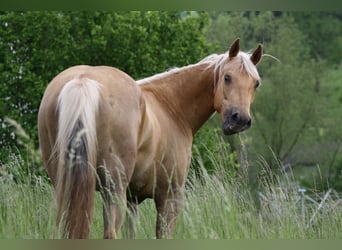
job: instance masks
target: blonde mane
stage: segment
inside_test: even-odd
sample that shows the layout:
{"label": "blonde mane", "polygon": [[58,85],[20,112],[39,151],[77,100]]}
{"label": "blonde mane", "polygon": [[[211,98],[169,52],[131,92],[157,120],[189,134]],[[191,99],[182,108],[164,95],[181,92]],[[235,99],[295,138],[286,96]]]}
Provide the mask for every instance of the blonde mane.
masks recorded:
{"label": "blonde mane", "polygon": [[[166,77],[175,73],[183,69],[196,66],[203,64],[208,64],[208,68],[214,67],[214,82],[217,81],[216,77],[223,67],[228,59],[228,52],[219,55],[217,54],[213,54],[206,57],[197,63],[186,66],[179,68],[175,67],[168,71],[157,74],[143,79],[137,80],[137,84],[144,84],[149,82],[153,80],[157,80]],[[237,56],[241,59],[239,61],[241,64],[241,71],[245,70],[249,76],[256,80],[260,81],[260,77],[258,71],[253,63],[250,59],[250,54],[245,52],[240,51]]]}
{"label": "blonde mane", "polygon": [[[241,64],[240,70],[242,71],[245,70],[249,76],[256,80],[260,81],[260,77],[258,72],[255,66],[251,60],[250,59],[250,54],[243,52],[240,51],[237,56],[241,59],[239,61]],[[219,55],[215,54],[213,54],[208,56],[200,61],[199,64],[204,63],[209,63],[208,68],[215,66],[214,71],[215,72],[214,77],[216,77],[218,72],[220,72],[223,67],[228,59],[228,52]],[[214,79],[215,83],[217,79]]]}
{"label": "blonde mane", "polygon": [[156,80],[164,78],[175,73],[176,72],[180,71],[182,69],[196,65],[197,64],[193,64],[191,65],[190,65],[178,68],[179,67],[174,67],[170,70],[166,71],[167,72],[158,73],[152,76],[137,80],[136,82],[140,85],[140,84],[144,84],[149,82],[153,80]]}

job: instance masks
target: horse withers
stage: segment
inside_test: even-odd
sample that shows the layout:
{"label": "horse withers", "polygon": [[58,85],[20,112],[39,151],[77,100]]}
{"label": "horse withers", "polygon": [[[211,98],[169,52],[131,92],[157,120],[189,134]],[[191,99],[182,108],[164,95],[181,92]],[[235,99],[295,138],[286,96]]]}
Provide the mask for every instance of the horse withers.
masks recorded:
{"label": "horse withers", "polygon": [[[135,215],[137,205],[147,198],[154,199],[157,211],[156,238],[171,238],[176,219],[183,203],[184,187],[190,164],[193,136],[216,110],[221,116],[223,133],[229,135],[243,131],[251,126],[250,106],[260,79],[256,66],[262,56],[262,48],[260,44],[252,54],[240,52],[238,38],[231,46],[228,52],[221,55],[210,55],[197,63],[156,75],[136,82],[125,73],[113,67],[99,66],[76,66],[63,71],[52,80],[45,91],[40,107],[38,117],[39,139],[43,160],[56,191],[57,209],[57,223],[65,238],[88,238],[89,234],[95,190],[100,191],[103,198],[104,238],[117,238],[127,208]],[[132,220],[132,215],[126,218]]]}

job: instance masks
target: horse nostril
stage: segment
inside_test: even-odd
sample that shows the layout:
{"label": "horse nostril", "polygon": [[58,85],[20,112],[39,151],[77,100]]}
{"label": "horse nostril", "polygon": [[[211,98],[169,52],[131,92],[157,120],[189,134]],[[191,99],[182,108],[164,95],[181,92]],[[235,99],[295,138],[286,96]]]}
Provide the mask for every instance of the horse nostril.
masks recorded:
{"label": "horse nostril", "polygon": [[249,128],[251,126],[251,122],[252,122],[251,118],[249,118],[246,124]]}
{"label": "horse nostril", "polygon": [[231,115],[231,120],[235,122],[238,122],[240,119],[240,112],[238,111],[234,111]]}

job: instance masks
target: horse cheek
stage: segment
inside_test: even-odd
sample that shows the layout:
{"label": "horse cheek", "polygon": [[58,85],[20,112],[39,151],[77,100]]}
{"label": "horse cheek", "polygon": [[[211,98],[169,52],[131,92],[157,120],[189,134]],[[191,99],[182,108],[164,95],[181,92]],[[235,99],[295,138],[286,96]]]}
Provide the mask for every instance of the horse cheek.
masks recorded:
{"label": "horse cheek", "polygon": [[217,112],[221,114],[223,102],[224,98],[223,91],[220,91],[219,88],[216,92],[214,99],[214,107]]}

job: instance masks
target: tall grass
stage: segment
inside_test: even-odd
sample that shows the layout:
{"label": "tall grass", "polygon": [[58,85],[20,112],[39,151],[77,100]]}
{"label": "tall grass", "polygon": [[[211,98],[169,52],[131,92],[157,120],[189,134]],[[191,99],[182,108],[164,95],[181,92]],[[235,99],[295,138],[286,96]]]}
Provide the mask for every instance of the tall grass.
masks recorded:
{"label": "tall grass", "polygon": [[[11,175],[0,175],[0,238],[19,239],[27,238],[36,239],[50,238],[53,236],[55,207],[52,202],[53,192],[52,186],[44,180],[35,176],[27,176],[25,182],[18,183]],[[20,167],[19,165],[11,164],[11,167]]]}
{"label": "tall grass", "polygon": [[[190,174],[186,188],[186,196],[183,209],[177,222],[173,238],[184,239],[342,239],[342,201],[338,194],[331,190],[322,194],[308,195],[293,184],[291,178],[276,179],[271,181],[262,183],[258,192],[259,206],[246,186],[244,177],[232,177],[227,175],[224,169],[217,165],[214,174],[208,174],[203,167],[200,174]],[[26,181],[18,183],[9,175],[2,174],[0,178],[0,238],[14,239],[41,239],[58,238],[55,227],[55,218],[56,206],[54,200],[54,191],[50,183],[46,180],[33,175],[26,177]],[[147,200],[139,208],[135,229],[137,238],[144,239],[154,238],[156,212],[152,200]],[[102,217],[101,198],[97,194],[91,229],[91,238],[102,238],[103,226]],[[21,161],[13,162],[11,167],[20,168]]]}
{"label": "tall grass", "polygon": [[[237,175],[227,171],[227,157],[211,157],[214,168],[208,173],[202,161],[197,162],[201,164],[196,171],[191,171],[187,181],[183,209],[177,221],[174,233],[174,238],[179,239],[342,239],[342,200],[340,194],[331,189],[323,193],[310,193],[298,186],[291,174],[284,174],[276,176],[270,175],[270,169],[266,162],[261,161],[262,170],[265,174],[259,181],[258,190],[250,190],[248,183],[248,178],[245,173],[245,169],[249,167],[245,154],[240,161],[242,171]],[[0,164],[0,239],[47,239],[60,237],[55,226],[56,207],[53,187],[47,178],[42,178],[38,172],[26,170],[33,169],[40,169],[37,165],[38,152],[34,150],[27,150],[33,155],[24,159],[18,154],[12,156],[10,162]],[[146,200],[139,208],[135,225],[136,239],[151,239],[155,237],[156,210],[151,200]],[[103,233],[102,206],[101,196],[97,193],[95,200],[90,238],[102,238]],[[228,154],[223,146],[221,155]],[[119,233],[120,238],[125,238],[124,233]]]}
{"label": "tall grass", "polygon": [[342,238],[341,224],[342,220],[342,200],[331,190],[326,197],[317,194],[316,201],[307,196],[303,196],[292,183],[283,183],[279,180],[269,183],[262,183],[258,194],[259,206],[250,192],[245,186],[242,179],[231,180],[229,176],[225,176],[219,169],[216,175],[207,175],[204,170],[202,176],[196,178],[187,193],[185,208],[177,225],[176,238],[197,238],[260,239],[333,239]]}

